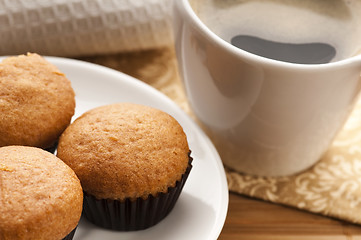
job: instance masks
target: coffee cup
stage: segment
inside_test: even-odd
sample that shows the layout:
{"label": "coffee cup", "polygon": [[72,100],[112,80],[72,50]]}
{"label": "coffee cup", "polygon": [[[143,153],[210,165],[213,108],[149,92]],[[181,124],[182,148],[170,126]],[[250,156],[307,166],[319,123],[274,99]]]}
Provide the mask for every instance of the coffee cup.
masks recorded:
{"label": "coffee cup", "polygon": [[[302,63],[276,59],[248,51],[236,46],[202,20],[195,6],[197,0],[176,0],[173,7],[173,22],[175,45],[179,69],[186,93],[193,111],[217,148],[225,166],[241,173],[262,176],[282,176],[296,174],[313,166],[327,150],[344,124],[358,99],[361,87],[360,75],[361,69],[361,57],[352,49],[347,48],[341,55],[338,44],[331,41],[340,37],[335,32],[336,38],[326,37],[319,33],[315,34],[322,40],[316,39],[314,34],[305,34],[304,26],[290,25],[284,26],[286,33],[293,27],[296,31],[288,37],[296,44],[305,44],[318,41],[333,47],[332,59],[319,63]],[[282,7],[283,11],[276,11],[275,16],[284,14],[291,17],[295,14],[290,11],[311,11],[321,19],[329,19],[335,16],[346,22],[352,17],[356,8],[361,13],[361,4],[356,1],[311,1],[324,3],[324,11],[312,9],[308,6],[290,6],[290,1],[277,0],[275,6]],[[260,4],[270,1],[242,1],[198,0],[200,6],[205,6],[212,3],[214,11],[209,16],[217,20],[217,7],[221,8],[225,16],[231,16],[232,9],[246,7],[243,2],[251,2]],[[257,19],[257,14],[247,9],[243,13],[249,12],[260,24],[254,27],[248,26],[233,36],[237,37],[256,34],[256,28],[267,28],[266,22],[273,24],[271,15],[269,20],[263,15],[263,21]],[[266,30],[272,36],[282,36],[277,41],[287,41],[281,30]],[[333,15],[332,5],[343,3],[340,15]],[[345,24],[345,31],[354,31],[355,43],[359,34],[353,26]],[[244,20],[239,25],[246,25],[253,21]],[[227,21],[234,23],[231,19],[219,24],[227,27]],[[261,9],[263,5],[258,5],[253,9]],[[291,19],[278,20],[277,24]],[[297,32],[302,33],[302,37],[297,37]],[[352,3],[357,6],[347,6]],[[313,18],[306,14],[307,18]]]}

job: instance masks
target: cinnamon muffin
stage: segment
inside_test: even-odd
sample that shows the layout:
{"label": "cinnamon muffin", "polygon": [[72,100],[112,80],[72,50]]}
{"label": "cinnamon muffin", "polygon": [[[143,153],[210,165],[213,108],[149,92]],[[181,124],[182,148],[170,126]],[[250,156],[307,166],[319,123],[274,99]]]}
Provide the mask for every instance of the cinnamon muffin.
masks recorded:
{"label": "cinnamon muffin", "polygon": [[80,179],[85,193],[84,210],[85,216],[95,224],[108,228],[120,230],[134,230],[143,229],[155,224],[165,217],[173,207],[182,189],[191,167],[190,160],[190,152],[186,136],[180,124],[168,114],[160,110],[146,106],[129,103],[118,103],[95,108],[85,113],[71,124],[64,132],[60,138],[57,152],[57,156],[72,168]]}
{"label": "cinnamon muffin", "polygon": [[71,169],[63,162],[54,155],[40,148],[20,146],[8,146],[0,148],[0,239],[5,240],[20,240],[24,239],[31,240],[50,240],[71,239],[80,218],[82,210],[83,196],[81,185],[79,180]]}
{"label": "cinnamon muffin", "polygon": [[44,149],[52,147],[56,143],[58,138],[68,125],[69,125],[75,109],[75,95],[70,82],[57,68],[42,57],[36,54],[29,54],[6,58],[0,64],[0,146],[15,145],[22,145],[39,147]]}

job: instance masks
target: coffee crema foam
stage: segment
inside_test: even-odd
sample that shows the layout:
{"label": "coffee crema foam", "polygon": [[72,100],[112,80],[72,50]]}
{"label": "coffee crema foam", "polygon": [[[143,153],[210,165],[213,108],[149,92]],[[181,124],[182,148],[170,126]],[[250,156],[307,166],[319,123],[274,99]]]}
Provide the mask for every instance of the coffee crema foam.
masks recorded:
{"label": "coffee crema foam", "polygon": [[238,35],[247,35],[282,43],[302,44],[306,43],[319,42],[328,44],[332,46],[336,49],[336,54],[332,61],[338,61],[361,54],[361,0],[305,0],[301,1],[293,0],[189,0],[192,7],[195,12],[201,20],[209,29],[227,42],[231,42],[232,38]]}

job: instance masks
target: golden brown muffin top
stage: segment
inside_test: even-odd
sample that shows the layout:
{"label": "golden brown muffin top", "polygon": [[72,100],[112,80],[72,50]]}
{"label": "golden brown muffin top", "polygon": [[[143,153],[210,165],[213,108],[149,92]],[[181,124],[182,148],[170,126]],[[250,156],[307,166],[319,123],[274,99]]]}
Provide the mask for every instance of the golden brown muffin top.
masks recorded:
{"label": "golden brown muffin top", "polygon": [[29,54],[6,58],[0,64],[0,146],[15,145],[21,145],[34,146],[44,148],[51,147],[69,124],[74,113],[75,107],[75,95],[70,82],[56,67],[37,54]]}
{"label": "golden brown muffin top", "polygon": [[63,238],[68,234],[76,227],[81,215],[83,198],[83,194],[80,182],[73,171],[63,162],[54,155],[44,150],[35,147],[13,146],[0,147],[0,239],[6,240],[15,239],[20,240],[24,239],[31,240],[59,240]]}
{"label": "golden brown muffin top", "polygon": [[100,199],[110,199],[123,200],[127,198],[136,198],[140,197],[147,198],[150,193],[155,196],[160,192],[167,192],[168,187],[175,185],[176,181],[180,180],[188,165],[188,155],[189,149],[186,136],[180,124],[172,117],[163,111],[146,106],[129,103],[117,103],[96,108],[87,112],[73,122],[65,131],[60,138],[58,148],[58,156],[73,169],[81,181],[84,191]]}

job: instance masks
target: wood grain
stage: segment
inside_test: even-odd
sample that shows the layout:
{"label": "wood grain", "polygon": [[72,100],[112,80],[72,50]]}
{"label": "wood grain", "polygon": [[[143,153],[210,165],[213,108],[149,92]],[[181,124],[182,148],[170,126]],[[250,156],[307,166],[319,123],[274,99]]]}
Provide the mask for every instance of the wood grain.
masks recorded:
{"label": "wood grain", "polygon": [[268,239],[277,240],[293,239],[318,240],[361,240],[361,226],[356,225],[299,210],[292,208],[258,200],[232,193],[231,192],[229,200],[229,206],[228,213],[224,227],[219,237],[220,240],[237,240],[241,239],[252,240],[264,240]]}

